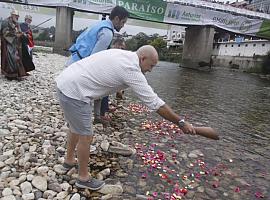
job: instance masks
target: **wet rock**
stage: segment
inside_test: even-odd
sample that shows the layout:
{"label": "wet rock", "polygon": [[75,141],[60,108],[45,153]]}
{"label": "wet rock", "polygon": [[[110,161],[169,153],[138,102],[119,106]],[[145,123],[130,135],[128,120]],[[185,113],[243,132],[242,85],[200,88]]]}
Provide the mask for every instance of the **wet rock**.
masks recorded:
{"label": "wet rock", "polygon": [[205,189],[206,194],[208,194],[211,198],[215,198],[216,200],[217,196],[218,196],[216,191],[212,189],[208,188]]}
{"label": "wet rock", "polygon": [[130,156],[136,153],[136,150],[133,149],[128,147],[123,148],[123,147],[114,146],[110,146],[108,150],[109,152],[125,156]]}
{"label": "wet rock", "polygon": [[200,150],[194,150],[190,152],[188,156],[188,157],[193,158],[197,158],[201,156],[205,156],[204,155]]}
{"label": "wet rock", "polygon": [[136,200],[148,200],[149,198],[149,196],[144,195],[136,194]]}

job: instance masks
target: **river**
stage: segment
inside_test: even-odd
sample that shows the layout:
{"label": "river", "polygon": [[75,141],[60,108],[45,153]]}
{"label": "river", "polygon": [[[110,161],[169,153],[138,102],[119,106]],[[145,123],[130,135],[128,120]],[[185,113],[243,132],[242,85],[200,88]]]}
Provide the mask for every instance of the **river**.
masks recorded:
{"label": "river", "polygon": [[[181,68],[176,64],[161,62],[152,72],[146,75],[150,85],[154,88],[155,92],[164,100],[176,111],[180,114],[188,116],[190,122],[196,125],[210,126],[216,129],[219,133],[220,137],[220,141],[214,141],[197,136],[185,136],[181,137],[177,140],[161,140],[165,143],[172,143],[179,154],[199,149],[204,155],[204,162],[212,169],[218,170],[221,174],[206,177],[206,178],[194,181],[203,187],[202,193],[198,193],[191,190],[191,195],[186,199],[246,199],[269,198],[270,174],[269,176],[270,156],[270,81],[263,79],[258,76],[217,67],[214,68],[209,71],[200,71]],[[157,186],[161,179],[153,172],[146,181],[147,183],[143,189],[137,189],[143,193],[147,193],[160,190]],[[154,141],[152,134],[146,132],[141,139],[135,139],[137,143],[144,142],[150,146],[161,141]],[[180,170],[182,175],[188,172],[185,166],[189,166],[191,160],[184,162],[180,162],[178,166],[172,167],[176,172]],[[159,148],[168,153],[172,147],[167,145]],[[143,170],[134,170],[134,179],[138,173],[142,173]],[[139,180],[138,188],[143,185]],[[174,187],[168,185],[166,189]],[[159,196],[160,200],[166,197]],[[183,156],[178,157],[182,161]],[[157,150],[156,146],[153,150]]]}

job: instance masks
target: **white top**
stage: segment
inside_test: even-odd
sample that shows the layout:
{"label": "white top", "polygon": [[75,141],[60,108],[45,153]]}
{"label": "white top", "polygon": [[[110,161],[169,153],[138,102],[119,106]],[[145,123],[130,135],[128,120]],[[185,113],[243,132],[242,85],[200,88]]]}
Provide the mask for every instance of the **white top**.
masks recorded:
{"label": "white top", "polygon": [[62,93],[71,98],[83,101],[88,103],[92,100],[100,98],[116,92],[123,89],[130,87],[139,99],[145,103],[149,108],[150,110],[154,111],[160,108],[160,107],[166,103],[158,97],[148,83],[139,65],[139,59],[136,53],[124,50],[116,49],[109,49],[96,53],[77,62],[64,69],[56,79],[57,87]]}

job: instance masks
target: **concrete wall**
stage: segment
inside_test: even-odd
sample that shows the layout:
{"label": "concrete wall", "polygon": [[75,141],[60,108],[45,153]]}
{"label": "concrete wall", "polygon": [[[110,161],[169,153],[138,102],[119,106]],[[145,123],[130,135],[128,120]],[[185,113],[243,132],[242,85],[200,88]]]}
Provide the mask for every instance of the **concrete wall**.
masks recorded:
{"label": "concrete wall", "polygon": [[212,56],[213,66],[223,67],[235,69],[238,69],[242,71],[245,71],[252,68],[255,68],[261,65],[262,61],[262,59],[260,58],[242,57],[226,56]]}
{"label": "concrete wall", "polygon": [[219,56],[233,56],[248,57],[252,57],[255,55],[266,55],[267,53],[270,49],[270,41],[266,40],[251,40],[247,41],[244,41],[238,44],[235,41],[231,42],[227,42],[215,43],[212,55]]}
{"label": "concrete wall", "polygon": [[234,41],[229,42],[225,42],[215,43],[214,46],[212,56],[213,65],[215,66],[232,68],[234,69],[238,69],[242,71],[245,71],[251,68],[256,68],[260,66],[262,62],[262,59],[257,56],[262,56],[267,54],[268,51],[270,51],[270,41],[266,40],[250,40],[248,41],[244,41],[240,43],[239,44]]}
{"label": "concrete wall", "polygon": [[210,59],[212,54],[213,49],[214,29],[215,28],[204,26],[206,27],[200,26],[192,26],[194,27],[190,27],[186,28],[186,33],[184,46],[183,51],[183,67],[200,69],[199,68],[203,62],[205,67],[206,63],[210,63]]}
{"label": "concrete wall", "polygon": [[72,34],[73,20],[73,16],[74,14],[73,9],[66,7],[57,7],[56,18],[56,27],[55,38],[55,42],[53,50],[54,53],[58,53],[63,55],[67,55],[70,53],[67,51],[66,50],[71,46],[72,42]]}

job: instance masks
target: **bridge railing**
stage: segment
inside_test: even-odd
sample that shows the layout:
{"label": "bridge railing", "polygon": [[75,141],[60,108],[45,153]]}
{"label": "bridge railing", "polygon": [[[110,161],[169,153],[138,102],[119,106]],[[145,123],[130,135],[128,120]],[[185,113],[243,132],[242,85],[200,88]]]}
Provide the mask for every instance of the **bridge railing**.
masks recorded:
{"label": "bridge railing", "polygon": [[185,5],[201,6],[204,7],[216,10],[220,10],[226,12],[233,12],[242,15],[247,15],[253,17],[263,18],[266,19],[270,19],[270,14],[265,13],[261,13],[249,10],[242,8],[237,8],[230,5],[227,5],[209,2],[198,0],[189,0],[188,2],[185,0],[167,0],[167,2],[171,2],[178,3]]}

